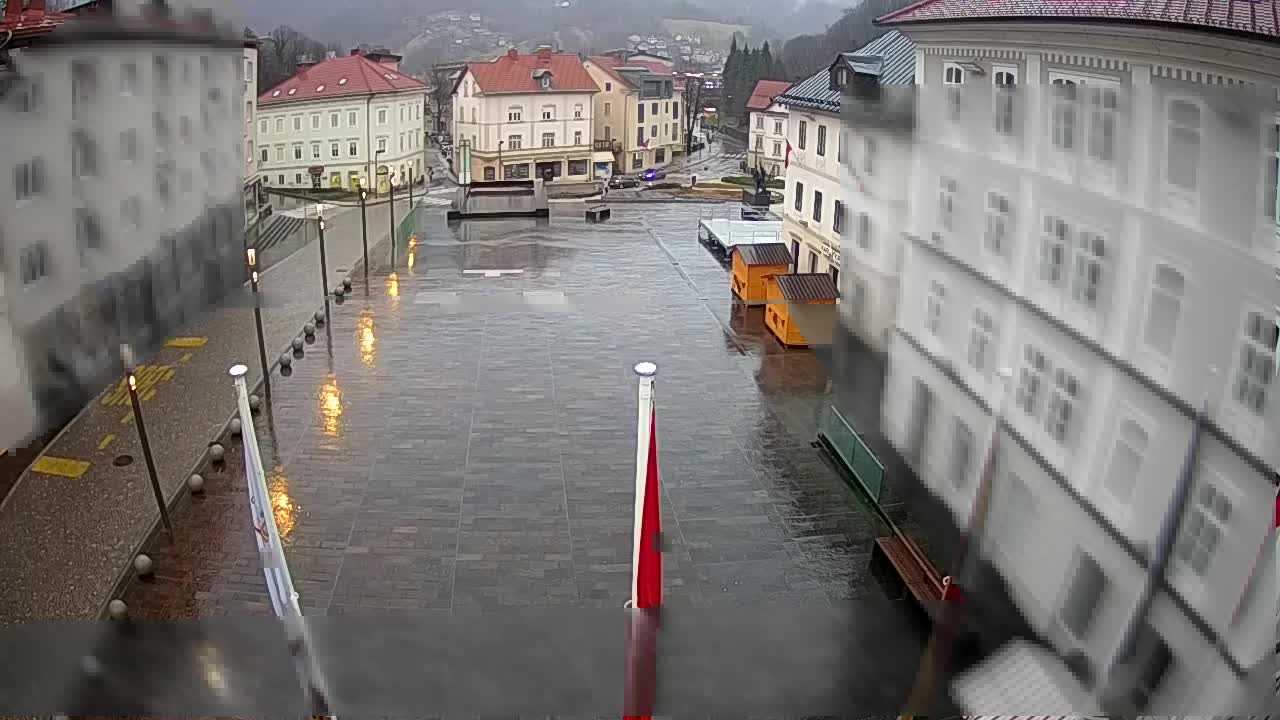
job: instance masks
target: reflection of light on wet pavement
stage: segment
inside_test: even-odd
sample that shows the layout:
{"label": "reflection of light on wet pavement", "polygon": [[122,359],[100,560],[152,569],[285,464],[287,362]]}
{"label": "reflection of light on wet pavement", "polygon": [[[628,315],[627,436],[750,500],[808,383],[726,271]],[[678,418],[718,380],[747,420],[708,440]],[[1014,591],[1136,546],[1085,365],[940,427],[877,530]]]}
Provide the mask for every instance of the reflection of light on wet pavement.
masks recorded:
{"label": "reflection of light on wet pavement", "polygon": [[206,645],[201,648],[197,658],[203,672],[208,688],[220,695],[225,694],[228,688],[226,679],[221,664],[218,660],[216,649],[213,645]]}
{"label": "reflection of light on wet pavement", "polygon": [[367,366],[372,366],[374,362],[376,345],[376,339],[374,331],[374,320],[370,311],[366,309],[362,312],[358,322],[358,328],[360,344],[361,361]]}
{"label": "reflection of light on wet pavement", "polygon": [[325,434],[335,437],[338,433],[338,423],[343,411],[341,395],[334,376],[330,375],[321,390],[321,411],[324,418]]}
{"label": "reflection of light on wet pavement", "polygon": [[413,250],[408,253],[407,265],[409,269],[413,269],[415,265],[416,254]]}
{"label": "reflection of light on wet pavement", "polygon": [[393,272],[388,276],[387,285],[387,293],[389,297],[399,297],[399,283],[397,274]]}
{"label": "reflection of light on wet pavement", "polygon": [[298,508],[289,494],[289,485],[288,480],[281,466],[277,465],[272,468],[268,483],[269,492],[273,513],[281,539],[288,540],[294,530]]}

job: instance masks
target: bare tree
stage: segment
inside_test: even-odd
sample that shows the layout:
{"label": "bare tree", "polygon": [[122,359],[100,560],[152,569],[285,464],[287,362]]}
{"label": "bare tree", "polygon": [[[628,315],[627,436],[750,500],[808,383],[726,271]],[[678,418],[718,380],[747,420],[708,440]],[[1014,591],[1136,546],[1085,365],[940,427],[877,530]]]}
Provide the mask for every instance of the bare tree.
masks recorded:
{"label": "bare tree", "polygon": [[685,111],[684,120],[686,154],[692,153],[694,132],[698,119],[702,112],[702,101],[704,85],[703,75],[699,74],[685,74],[682,91]]}

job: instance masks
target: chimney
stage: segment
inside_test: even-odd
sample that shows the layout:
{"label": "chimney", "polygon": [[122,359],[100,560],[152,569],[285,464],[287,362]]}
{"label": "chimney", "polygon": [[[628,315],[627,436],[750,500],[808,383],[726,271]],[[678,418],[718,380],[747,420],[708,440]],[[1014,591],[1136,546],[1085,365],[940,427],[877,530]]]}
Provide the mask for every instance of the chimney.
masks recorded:
{"label": "chimney", "polygon": [[546,44],[538,47],[536,54],[537,57],[540,62],[550,62],[552,55],[552,48]]}
{"label": "chimney", "polygon": [[519,54],[518,50],[514,46],[507,51],[507,57],[508,57],[514,60],[518,58]]}

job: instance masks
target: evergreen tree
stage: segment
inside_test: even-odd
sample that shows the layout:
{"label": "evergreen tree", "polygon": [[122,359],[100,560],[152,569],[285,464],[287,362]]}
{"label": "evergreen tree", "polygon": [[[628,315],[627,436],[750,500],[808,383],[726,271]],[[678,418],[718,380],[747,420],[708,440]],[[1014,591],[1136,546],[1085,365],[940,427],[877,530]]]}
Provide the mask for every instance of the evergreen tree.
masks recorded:
{"label": "evergreen tree", "polygon": [[776,64],[772,55],[769,42],[765,41],[762,46],[760,54],[759,66],[760,70],[759,79],[781,79],[776,76]]}

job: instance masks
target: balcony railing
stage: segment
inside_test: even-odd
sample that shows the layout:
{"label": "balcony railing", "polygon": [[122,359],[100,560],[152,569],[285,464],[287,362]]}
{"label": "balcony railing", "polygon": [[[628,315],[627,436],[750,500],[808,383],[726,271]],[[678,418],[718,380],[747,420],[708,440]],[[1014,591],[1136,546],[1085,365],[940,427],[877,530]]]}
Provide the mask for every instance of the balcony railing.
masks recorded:
{"label": "balcony railing", "polygon": [[597,151],[616,152],[621,150],[621,142],[617,140],[593,140],[593,151]]}

